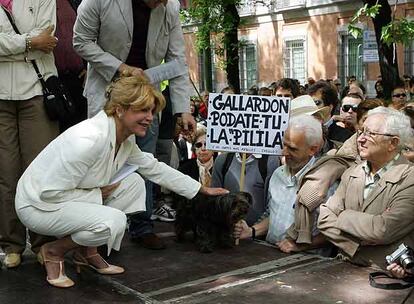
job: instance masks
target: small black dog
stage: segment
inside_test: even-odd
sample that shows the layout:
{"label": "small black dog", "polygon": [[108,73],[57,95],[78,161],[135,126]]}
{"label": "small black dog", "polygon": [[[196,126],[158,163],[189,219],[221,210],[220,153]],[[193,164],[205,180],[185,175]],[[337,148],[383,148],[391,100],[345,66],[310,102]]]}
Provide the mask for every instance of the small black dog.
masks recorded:
{"label": "small black dog", "polygon": [[194,235],[194,239],[200,252],[209,253],[213,251],[216,246],[231,248],[234,244],[233,232],[235,223],[245,218],[253,200],[249,193],[241,192],[217,196],[210,196],[199,194],[190,200],[180,196],[176,197],[177,206],[176,211],[175,229],[178,242],[184,242],[186,232],[192,230]]}

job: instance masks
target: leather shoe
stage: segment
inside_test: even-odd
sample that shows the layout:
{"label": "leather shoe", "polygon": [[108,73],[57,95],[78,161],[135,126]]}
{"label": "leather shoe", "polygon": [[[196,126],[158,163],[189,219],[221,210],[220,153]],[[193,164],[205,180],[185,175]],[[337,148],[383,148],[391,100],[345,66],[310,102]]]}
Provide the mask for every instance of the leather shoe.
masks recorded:
{"label": "leather shoe", "polygon": [[164,249],[167,247],[166,246],[162,239],[161,239],[154,233],[146,233],[139,237],[132,238],[131,240],[140,244],[144,247],[148,249],[157,250]]}
{"label": "leather shoe", "polygon": [[21,254],[15,253],[7,253],[5,256],[3,263],[5,267],[10,268],[14,268],[20,265],[21,263]]}

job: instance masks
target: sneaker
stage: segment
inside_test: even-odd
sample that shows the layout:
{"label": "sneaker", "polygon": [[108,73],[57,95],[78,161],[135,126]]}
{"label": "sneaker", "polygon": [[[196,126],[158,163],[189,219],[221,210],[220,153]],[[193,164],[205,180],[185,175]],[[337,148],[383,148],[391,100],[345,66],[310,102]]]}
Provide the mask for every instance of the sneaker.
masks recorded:
{"label": "sneaker", "polygon": [[162,239],[157,236],[156,234],[152,233],[147,233],[139,237],[135,237],[131,238],[131,242],[136,242],[140,244],[144,247],[148,249],[157,250],[164,249],[167,247],[166,246]]}
{"label": "sneaker", "polygon": [[166,222],[171,222],[175,221],[176,211],[170,207],[166,204],[163,204],[163,205],[159,207],[154,210],[152,216],[151,215],[151,220],[158,220]]}

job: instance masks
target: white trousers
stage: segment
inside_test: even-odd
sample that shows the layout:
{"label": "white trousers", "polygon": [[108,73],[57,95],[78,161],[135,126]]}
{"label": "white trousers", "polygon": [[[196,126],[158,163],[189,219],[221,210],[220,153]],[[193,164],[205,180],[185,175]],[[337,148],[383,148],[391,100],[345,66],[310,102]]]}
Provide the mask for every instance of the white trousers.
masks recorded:
{"label": "white trousers", "polygon": [[126,214],[145,211],[145,197],[146,197],[144,180],[138,174],[134,173],[123,180],[117,189],[104,201],[104,205],[78,202],[72,202],[62,203],[60,209],[55,211],[45,211],[32,206],[23,207],[22,209],[16,208],[18,216],[23,224],[30,230],[40,234],[54,236],[62,238],[70,235],[73,241],[82,246],[95,247],[107,244],[109,254],[112,249],[119,250],[126,226]]}

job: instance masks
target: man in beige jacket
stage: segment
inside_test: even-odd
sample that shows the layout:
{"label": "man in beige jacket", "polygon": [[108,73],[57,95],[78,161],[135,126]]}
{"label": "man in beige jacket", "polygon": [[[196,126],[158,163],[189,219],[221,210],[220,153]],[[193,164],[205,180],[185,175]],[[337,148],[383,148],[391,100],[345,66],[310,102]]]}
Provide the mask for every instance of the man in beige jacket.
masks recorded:
{"label": "man in beige jacket", "polygon": [[318,227],[328,240],[339,248],[341,257],[354,263],[362,265],[377,265],[385,268],[385,256],[392,253],[403,242],[412,248],[414,244],[414,167],[400,153],[408,139],[413,136],[408,117],[392,109],[379,107],[368,112],[368,116],[358,137],[358,148],[360,157],[366,161],[347,170],[342,177],[340,185],[335,193],[326,204],[321,205]]}

